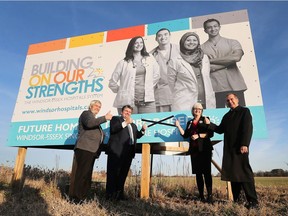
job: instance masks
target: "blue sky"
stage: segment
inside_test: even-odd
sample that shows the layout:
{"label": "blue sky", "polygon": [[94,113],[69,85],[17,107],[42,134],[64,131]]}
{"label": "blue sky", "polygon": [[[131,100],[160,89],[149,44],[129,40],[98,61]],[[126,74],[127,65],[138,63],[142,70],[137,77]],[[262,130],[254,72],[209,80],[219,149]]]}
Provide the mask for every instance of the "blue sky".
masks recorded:
{"label": "blue sky", "polygon": [[[197,16],[247,9],[249,17],[256,56],[269,137],[265,139],[252,141],[250,151],[250,161],[254,171],[269,171],[275,168],[288,169],[288,142],[285,136],[288,129],[287,122],[288,116],[287,112],[288,100],[287,94],[288,90],[288,66],[287,62],[288,48],[287,12],[288,8],[288,2],[257,1],[253,2],[245,1],[234,2],[226,1],[201,2],[189,1],[178,2],[174,1],[144,2],[129,1],[117,2],[105,2],[93,1],[79,2],[58,1],[46,2],[28,1],[26,2],[0,2],[0,42],[1,46],[0,53],[1,76],[0,83],[1,103],[0,110],[1,114],[0,119],[1,130],[0,135],[0,165],[14,166],[18,148],[5,146],[10,123],[17,97],[29,44],[44,42],[64,38],[132,26]],[[29,148],[26,157],[26,164],[51,169],[58,167],[68,171],[71,167],[73,151],[69,150],[41,149],[35,149]],[[154,163],[154,172],[163,172],[167,174],[185,174],[186,170],[181,173],[182,168],[190,166],[190,161],[188,157],[165,156],[155,156]],[[106,156],[103,152],[100,159],[96,161],[94,168],[102,171],[106,166]],[[223,144],[219,144],[215,147],[214,160],[221,163],[222,151]],[[137,156],[133,162],[132,167],[135,171],[139,171],[138,167],[141,163],[141,157]],[[212,173],[218,173],[214,167]]]}

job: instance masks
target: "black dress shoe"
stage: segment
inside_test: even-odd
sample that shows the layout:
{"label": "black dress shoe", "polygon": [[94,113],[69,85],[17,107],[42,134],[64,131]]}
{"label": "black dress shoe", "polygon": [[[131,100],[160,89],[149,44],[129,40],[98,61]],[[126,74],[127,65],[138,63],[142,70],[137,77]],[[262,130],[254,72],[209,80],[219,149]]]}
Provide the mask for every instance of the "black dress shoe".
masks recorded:
{"label": "black dress shoe", "polygon": [[117,200],[117,196],[114,194],[106,194],[105,198],[106,198],[107,201],[116,201]]}
{"label": "black dress shoe", "polygon": [[83,200],[76,197],[72,197],[74,198],[70,198],[70,201],[75,204],[80,205],[86,200]]}
{"label": "black dress shoe", "polygon": [[123,194],[119,194],[117,197],[117,200],[121,200],[125,201],[128,200],[128,197]]}
{"label": "black dress shoe", "polygon": [[259,206],[258,202],[250,202],[248,203],[244,206],[248,209],[258,209],[259,207]]}
{"label": "black dress shoe", "polygon": [[203,195],[200,195],[198,199],[202,202],[204,203],[205,201],[205,199]]}
{"label": "black dress shoe", "polygon": [[213,204],[213,200],[212,195],[208,195],[206,202],[210,204]]}

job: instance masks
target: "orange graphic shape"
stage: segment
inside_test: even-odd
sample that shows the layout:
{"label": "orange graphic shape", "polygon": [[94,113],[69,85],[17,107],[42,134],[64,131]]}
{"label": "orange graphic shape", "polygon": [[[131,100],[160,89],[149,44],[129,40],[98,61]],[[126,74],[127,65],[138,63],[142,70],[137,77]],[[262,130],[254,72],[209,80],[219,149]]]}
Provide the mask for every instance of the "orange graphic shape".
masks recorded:
{"label": "orange graphic shape", "polygon": [[53,51],[64,49],[65,49],[67,39],[66,38],[64,39],[57,40],[46,42],[35,44],[31,44],[29,47],[27,55],[29,55],[41,53]]}
{"label": "orange graphic shape", "polygon": [[115,30],[111,30],[107,32],[107,42],[115,41],[120,40],[132,38],[136,36],[144,36],[145,34],[145,25],[140,25],[142,26],[136,26],[125,28]]}

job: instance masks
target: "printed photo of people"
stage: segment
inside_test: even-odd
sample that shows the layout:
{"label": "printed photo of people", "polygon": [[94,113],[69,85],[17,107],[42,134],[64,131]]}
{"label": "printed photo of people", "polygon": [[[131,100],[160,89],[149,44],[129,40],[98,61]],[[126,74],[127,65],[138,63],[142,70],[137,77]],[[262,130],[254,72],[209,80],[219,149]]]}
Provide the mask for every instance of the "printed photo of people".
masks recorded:
{"label": "printed photo of people", "polygon": [[[261,98],[260,87],[255,85],[254,81],[258,79],[258,74],[257,69],[251,69],[256,63],[255,56],[251,56],[251,49],[253,52],[253,44],[251,39],[249,26],[243,30],[243,23],[247,22],[248,18],[244,15],[236,20],[231,19],[231,13],[220,16],[211,17],[207,16],[199,17],[190,19],[191,25],[191,29],[181,30],[176,30],[172,27],[160,23],[155,31],[146,37],[138,36],[131,38],[126,49],[123,46],[123,58],[117,63],[109,81],[109,87],[115,95],[113,105],[121,114],[121,107],[126,104],[130,104],[133,108],[133,114],[179,111],[190,111],[194,103],[201,103],[205,109],[209,109],[226,108],[226,97],[228,93],[237,94],[242,106],[258,105],[262,103]],[[241,30],[235,31],[240,27]],[[255,91],[247,91],[253,89]],[[240,34],[236,32],[243,32]]]}

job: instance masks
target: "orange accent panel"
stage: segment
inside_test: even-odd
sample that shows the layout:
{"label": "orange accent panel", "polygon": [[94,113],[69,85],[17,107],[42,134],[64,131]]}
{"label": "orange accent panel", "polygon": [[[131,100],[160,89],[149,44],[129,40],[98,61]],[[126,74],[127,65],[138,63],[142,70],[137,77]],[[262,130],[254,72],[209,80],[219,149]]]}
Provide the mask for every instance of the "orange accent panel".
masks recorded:
{"label": "orange accent panel", "polygon": [[145,25],[140,25],[142,26],[137,26],[120,29],[115,30],[111,30],[107,32],[107,42],[115,41],[119,40],[128,39],[137,36],[144,36],[145,32]]}
{"label": "orange accent panel", "polygon": [[57,40],[46,42],[35,44],[30,45],[28,51],[27,55],[36,54],[45,52],[54,51],[58,50],[65,49],[67,39],[66,38],[64,39]]}
{"label": "orange accent panel", "polygon": [[74,37],[71,37],[70,40],[69,48],[84,46],[95,44],[98,44],[103,43],[104,33],[105,32],[102,32],[98,33],[90,34],[86,35]]}

